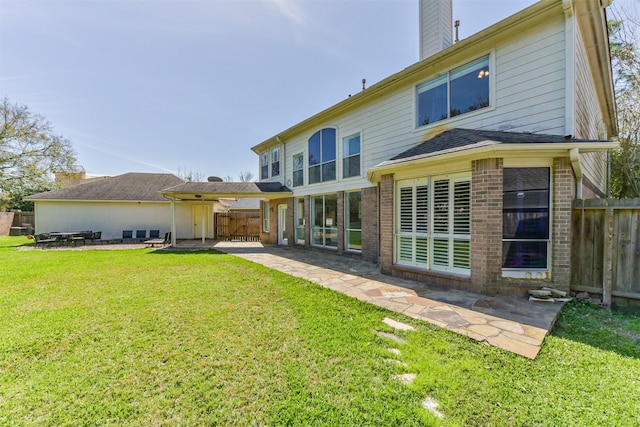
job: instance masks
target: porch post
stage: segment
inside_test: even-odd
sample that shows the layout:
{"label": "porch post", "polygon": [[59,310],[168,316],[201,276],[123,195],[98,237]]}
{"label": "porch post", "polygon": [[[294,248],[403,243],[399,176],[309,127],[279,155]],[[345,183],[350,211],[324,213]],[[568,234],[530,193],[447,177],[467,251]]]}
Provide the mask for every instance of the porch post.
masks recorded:
{"label": "porch post", "polygon": [[201,213],[201,230],[202,236],[201,238],[203,246],[205,243],[205,232],[206,226],[205,222],[206,218],[205,211],[205,204],[204,197],[202,198]]}
{"label": "porch post", "polygon": [[176,246],[176,233],[175,214],[175,196],[171,198],[171,246],[174,247]]}

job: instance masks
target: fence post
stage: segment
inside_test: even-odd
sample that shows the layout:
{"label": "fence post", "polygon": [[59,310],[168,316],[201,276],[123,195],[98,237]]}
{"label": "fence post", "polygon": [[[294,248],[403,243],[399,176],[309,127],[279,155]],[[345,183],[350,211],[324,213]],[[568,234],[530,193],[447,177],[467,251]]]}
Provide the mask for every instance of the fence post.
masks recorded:
{"label": "fence post", "polygon": [[607,207],[605,211],[604,231],[603,270],[603,298],[602,302],[606,307],[611,308],[612,302],[613,272],[613,245],[614,211],[611,207]]}

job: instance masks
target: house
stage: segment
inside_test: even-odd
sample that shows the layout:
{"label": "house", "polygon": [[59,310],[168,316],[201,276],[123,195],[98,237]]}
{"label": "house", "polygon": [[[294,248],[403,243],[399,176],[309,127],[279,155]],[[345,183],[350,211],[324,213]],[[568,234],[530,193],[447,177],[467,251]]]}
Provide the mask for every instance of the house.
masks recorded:
{"label": "house", "polygon": [[[171,226],[171,202],[162,197],[159,191],[185,182],[173,174],[133,173],[121,175],[76,185],[67,188],[36,194],[25,198],[33,201],[37,220],[36,233],[59,231],[69,231],[90,230],[102,232],[102,239],[123,239],[123,231],[132,231],[132,237],[136,237],[136,231],[145,232],[145,238],[150,237],[150,230],[158,230],[161,235],[169,231]],[[184,221],[190,221],[193,208],[188,205],[181,205],[179,209],[184,212]],[[188,229],[193,233],[192,229],[181,223],[181,231]]]}
{"label": "house", "polygon": [[614,97],[605,10],[609,0],[542,0],[472,36],[452,43],[452,0],[420,0],[421,61],[251,147],[259,157],[259,182],[277,184],[291,192],[262,202],[263,242],[318,249],[356,256],[379,264],[382,272],[447,287],[491,294],[520,294],[537,284],[569,289],[571,270],[571,203],[574,198],[606,197],[608,189],[608,151],[616,145],[608,139],[617,133]]}

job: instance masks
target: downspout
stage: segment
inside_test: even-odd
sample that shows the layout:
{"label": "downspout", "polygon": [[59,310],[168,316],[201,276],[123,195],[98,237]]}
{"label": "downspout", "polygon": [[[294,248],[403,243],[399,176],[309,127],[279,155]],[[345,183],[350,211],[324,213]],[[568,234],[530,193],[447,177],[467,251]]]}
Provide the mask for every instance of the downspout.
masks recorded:
{"label": "downspout", "polygon": [[579,148],[575,147],[577,148],[573,148],[569,151],[569,155],[574,175],[576,178],[576,199],[582,199],[582,171],[580,163]]}

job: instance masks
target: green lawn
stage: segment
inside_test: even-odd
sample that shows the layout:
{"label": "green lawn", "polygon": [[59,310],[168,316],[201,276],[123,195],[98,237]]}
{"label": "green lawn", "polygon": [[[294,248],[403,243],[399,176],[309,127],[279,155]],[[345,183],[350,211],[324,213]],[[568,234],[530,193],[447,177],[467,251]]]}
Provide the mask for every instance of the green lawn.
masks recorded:
{"label": "green lawn", "polygon": [[[382,426],[415,425],[565,425],[640,426],[640,316],[610,314],[592,306],[571,304],[564,310],[555,332],[548,338],[535,362],[376,307],[250,262],[213,251],[189,252],[154,251],[150,249],[115,251],[19,250],[16,246],[29,243],[25,238],[0,236],[0,425],[361,425]],[[381,322],[387,316],[416,326],[416,331],[396,333],[408,339],[405,345],[378,336],[376,330],[392,331]],[[421,406],[427,396],[440,403],[441,420]],[[402,373],[417,373],[415,381],[407,386],[394,377]],[[400,348],[400,356],[389,352],[390,347]]]}

